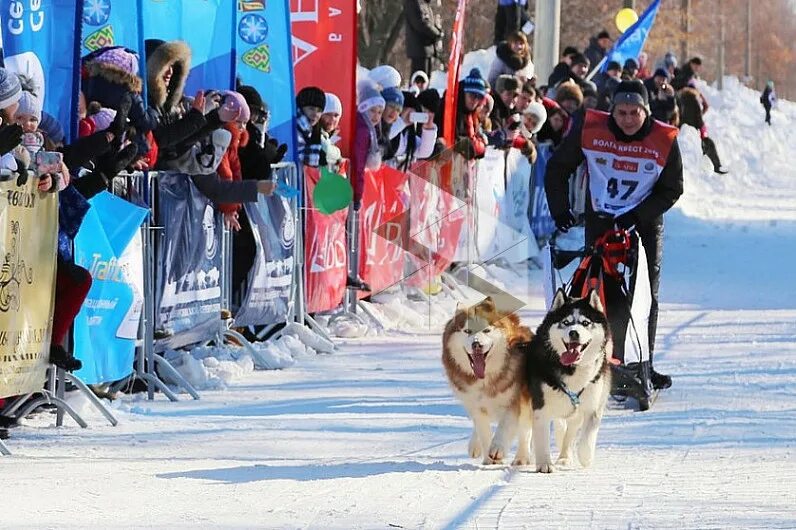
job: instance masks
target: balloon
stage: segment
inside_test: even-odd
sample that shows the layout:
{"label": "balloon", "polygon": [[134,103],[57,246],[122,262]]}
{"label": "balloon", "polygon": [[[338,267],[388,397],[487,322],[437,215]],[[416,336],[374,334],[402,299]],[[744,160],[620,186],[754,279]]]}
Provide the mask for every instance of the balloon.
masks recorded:
{"label": "balloon", "polygon": [[317,209],[322,213],[328,215],[348,207],[352,201],[353,197],[353,189],[348,179],[323,167],[321,170],[321,176],[313,192],[313,201]]}
{"label": "balloon", "polygon": [[633,9],[629,8],[622,8],[617,14],[615,18],[615,22],[618,29],[621,33],[623,33],[638,21],[638,17],[637,13]]}

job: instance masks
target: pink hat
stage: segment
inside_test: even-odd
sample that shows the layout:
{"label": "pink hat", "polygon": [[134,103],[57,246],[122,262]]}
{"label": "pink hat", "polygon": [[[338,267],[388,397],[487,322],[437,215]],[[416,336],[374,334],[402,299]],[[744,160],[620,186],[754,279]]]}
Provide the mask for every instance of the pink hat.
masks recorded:
{"label": "pink hat", "polygon": [[222,105],[228,103],[232,106],[240,108],[240,114],[237,121],[246,122],[250,120],[251,115],[249,107],[244,97],[240,93],[232,91],[223,91],[224,100]]}
{"label": "pink hat", "polygon": [[115,118],[117,112],[113,109],[107,108],[103,108],[95,114],[89,116],[96,125],[95,132],[106,130],[111,124]]}

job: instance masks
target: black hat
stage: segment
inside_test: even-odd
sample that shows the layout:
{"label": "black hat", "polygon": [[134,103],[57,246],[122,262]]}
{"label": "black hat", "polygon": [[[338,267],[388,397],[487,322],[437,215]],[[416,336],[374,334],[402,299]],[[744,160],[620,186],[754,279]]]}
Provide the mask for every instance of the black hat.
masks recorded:
{"label": "black hat", "polygon": [[633,58],[629,58],[625,61],[624,68],[624,69],[629,70],[637,70],[639,69],[639,65],[637,60]]}
{"label": "black hat", "polygon": [[664,77],[667,81],[670,77],[669,73],[666,69],[662,68],[658,68],[654,73],[653,77]]}
{"label": "black hat", "polygon": [[588,58],[582,53],[578,53],[573,55],[572,56],[571,61],[571,65],[577,65],[582,64],[588,66],[590,65],[590,62]]}
{"label": "black hat", "polygon": [[427,89],[417,95],[416,99],[418,104],[436,114],[439,110],[441,99],[439,92],[435,89]]}
{"label": "black hat", "polygon": [[633,80],[629,81],[624,81],[620,82],[613,94],[612,105],[622,104],[623,103],[634,104],[642,107],[646,112],[648,116],[651,114],[647,89],[640,80]]}
{"label": "black hat", "polygon": [[567,56],[575,55],[579,53],[578,49],[572,46],[566,46],[564,50],[562,54],[562,55],[566,57]]}
{"label": "black hat", "polygon": [[322,109],[325,107],[326,103],[325,93],[318,87],[310,86],[311,87],[306,87],[300,90],[296,98],[297,105],[299,108],[308,107],[316,107]]}
{"label": "black hat", "polygon": [[417,108],[418,106],[417,100],[415,94],[407,90],[403,90],[402,92],[404,104],[403,103],[403,108]]}
{"label": "black hat", "polygon": [[622,67],[619,62],[615,61],[609,61],[606,67],[606,71],[617,70],[622,70]]}
{"label": "black hat", "polygon": [[239,85],[236,90],[239,93],[243,96],[251,110],[256,109],[263,110],[265,106],[261,96],[257,90],[253,86],[245,85]]}
{"label": "black hat", "polygon": [[601,30],[597,35],[597,40],[605,38],[607,39],[611,39],[611,37],[607,30]]}

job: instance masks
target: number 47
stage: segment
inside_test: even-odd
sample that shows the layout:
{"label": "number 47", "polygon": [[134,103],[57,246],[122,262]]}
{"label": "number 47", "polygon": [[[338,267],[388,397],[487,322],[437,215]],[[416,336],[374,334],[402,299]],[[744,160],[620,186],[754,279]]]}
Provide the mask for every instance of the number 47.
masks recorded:
{"label": "number 47", "polygon": [[[638,181],[630,180],[622,180],[621,185],[627,189],[620,199],[625,200],[629,198],[639,185]],[[609,178],[607,185],[607,191],[612,199],[616,198],[620,193],[618,180],[614,178]]]}

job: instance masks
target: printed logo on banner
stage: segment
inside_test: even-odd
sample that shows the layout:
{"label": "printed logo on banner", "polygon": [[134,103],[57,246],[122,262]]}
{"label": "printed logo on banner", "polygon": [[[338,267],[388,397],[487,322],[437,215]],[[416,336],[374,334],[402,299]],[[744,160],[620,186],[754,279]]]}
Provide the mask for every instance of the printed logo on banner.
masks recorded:
{"label": "printed logo on banner", "polygon": [[100,26],[104,24],[109,20],[111,12],[111,0],[84,0],[83,15],[83,19],[84,23],[94,26]]}
{"label": "printed logo on banner", "polygon": [[238,10],[242,12],[259,11],[265,10],[266,4],[264,1],[254,0],[239,0],[238,5]]}
{"label": "printed logo on banner", "polygon": [[270,50],[267,44],[263,44],[246,52],[242,57],[242,61],[247,65],[259,71],[266,73],[270,73],[271,69],[270,64]]}
{"label": "printed logo on banner", "polygon": [[20,289],[21,281],[30,286],[34,282],[33,268],[27,266],[19,250],[22,236],[18,221],[12,221],[11,226],[11,237],[10,250],[6,255],[0,271],[0,311],[5,312],[12,311],[19,312],[20,304]]}
{"label": "printed logo on banner", "polygon": [[84,47],[88,50],[92,52],[104,47],[114,45],[114,34],[112,26],[108,25],[89,35],[88,35],[84,41]]}
{"label": "printed logo on banner", "polygon": [[257,14],[249,14],[242,17],[238,26],[238,31],[242,40],[248,44],[257,45],[265,41],[268,34],[268,25],[265,18]]}
{"label": "printed logo on banner", "polygon": [[215,210],[211,205],[207,205],[204,211],[202,226],[205,237],[205,255],[208,260],[212,260],[216,255],[218,251],[218,238],[216,237],[215,218]]}
{"label": "printed logo on banner", "polygon": [[281,231],[281,244],[284,249],[289,249],[293,247],[295,238],[295,222],[292,215],[284,215]]}

